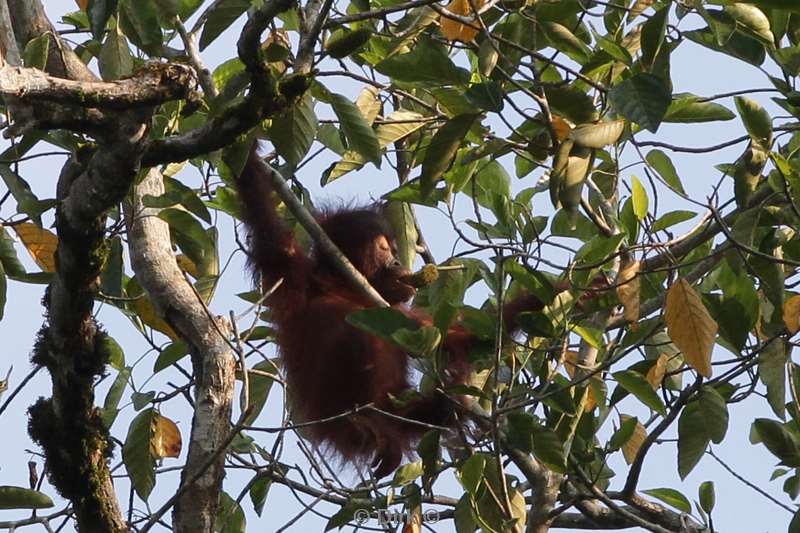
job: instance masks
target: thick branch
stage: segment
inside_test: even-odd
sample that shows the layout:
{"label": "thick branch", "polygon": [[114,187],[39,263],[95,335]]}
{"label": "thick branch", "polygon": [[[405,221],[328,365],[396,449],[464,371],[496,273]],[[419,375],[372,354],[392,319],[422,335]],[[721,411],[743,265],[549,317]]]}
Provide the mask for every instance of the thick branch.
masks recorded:
{"label": "thick branch", "polygon": [[192,532],[211,531],[217,514],[220,490],[224,473],[224,454],[213,455],[229,435],[235,376],[235,356],[227,340],[228,326],[224,321],[213,318],[178,266],[172,249],[168,224],[156,216],[157,211],[143,206],[142,200],[146,195],[159,196],[165,192],[162,176],[153,168],[141,183],[135,186],[132,203],[125,206],[125,216],[129,234],[132,265],[137,276],[161,315],[189,347],[195,376],[195,408],[186,466],[182,472],[182,483],[195,478],[194,485],[183,492],[177,501],[173,516],[173,525],[176,532]]}
{"label": "thick branch", "polygon": [[7,66],[0,68],[0,93],[4,96],[14,96],[25,102],[39,102],[43,101],[69,104],[74,106],[121,110],[134,108],[149,107],[173,100],[192,99],[198,83],[194,70],[186,65],[153,63],[138,72],[136,76],[112,82],[94,81],[75,81],[49,75],[38,69]]}

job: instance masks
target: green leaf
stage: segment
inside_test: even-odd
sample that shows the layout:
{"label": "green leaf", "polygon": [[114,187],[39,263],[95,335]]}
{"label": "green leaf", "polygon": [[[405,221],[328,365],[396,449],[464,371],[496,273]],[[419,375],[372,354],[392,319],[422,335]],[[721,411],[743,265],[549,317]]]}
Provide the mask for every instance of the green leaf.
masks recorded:
{"label": "green leaf", "polygon": [[591,96],[573,84],[571,85],[545,85],[544,92],[549,104],[554,112],[564,117],[577,124],[583,124],[593,122],[597,120],[597,111]]}
{"label": "green leaf", "polygon": [[469,102],[482,110],[499,113],[504,109],[504,93],[501,86],[496,82],[492,80],[472,85],[467,89],[464,95]]}
{"label": "green leaf", "polygon": [[680,492],[674,489],[668,488],[658,488],[656,489],[643,490],[642,492],[659,500],[685,513],[691,513],[691,505],[688,499]]}
{"label": "green leaf", "polygon": [[774,413],[780,418],[784,420],[786,407],[786,374],[787,354],[785,345],[782,338],[778,338],[767,344],[763,350],[758,355],[758,372],[760,380],[766,387],[767,391],[767,400]]}
{"label": "green leaf", "polygon": [[156,373],[170,366],[178,361],[188,354],[188,348],[186,344],[180,341],[178,342],[174,342],[162,350],[161,351],[154,364],[153,373]]}
{"label": "green leaf", "polygon": [[736,106],[742,120],[753,142],[765,148],[769,148],[772,138],[772,124],[770,115],[760,104],[746,97],[738,96],[735,99]]}
{"label": "green leaf", "polygon": [[654,149],[647,154],[646,159],[651,166],[672,189],[682,194],[685,194],[680,178],[670,158],[662,151]]}
{"label": "green leaf", "polygon": [[698,402],[691,402],[684,409],[680,416],[678,426],[678,472],[681,479],[685,479],[694,468],[703,456],[710,440],[705,427],[706,419],[701,410]]}
{"label": "green leaf", "polygon": [[675,210],[664,214],[655,221],[652,226],[652,231],[655,232],[664,230],[672,226],[689,220],[697,216],[697,213],[690,211]]}
{"label": "green leaf", "polygon": [[0,486],[0,509],[41,509],[54,507],[54,503],[49,496],[38,491],[21,487],[9,486]]}
{"label": "green leaf", "polygon": [[531,453],[533,449],[533,434],[537,427],[535,420],[531,415],[523,412],[513,412],[508,414],[508,442],[510,446],[525,453]]}
{"label": "green leaf", "polygon": [[565,53],[572,59],[581,64],[585,63],[588,59],[589,55],[589,50],[585,43],[577,37],[565,26],[556,22],[546,21],[541,21],[540,26],[542,32],[555,49]]}
{"label": "green leaf", "polygon": [[173,237],[182,250],[201,271],[208,261],[212,261],[215,250],[215,243],[199,222],[189,213],[183,210],[170,208],[159,212],[158,217],[168,223]]}
{"label": "green leaf", "polygon": [[251,4],[251,0],[224,0],[213,5],[211,9],[207,12],[207,16],[199,42],[200,51],[202,51],[221,34],[224,30],[228,29],[238,17],[245,13]]}
{"label": "green leaf", "polygon": [[665,415],[666,411],[664,403],[644,376],[636,371],[629,370],[613,373],[614,379],[626,390],[632,394],[644,404],[660,414]]}
{"label": "green leaf", "polygon": [[564,451],[564,444],[556,432],[544,426],[538,425],[533,434],[533,455],[553,472],[562,473],[566,472],[566,455]]}
{"label": "green leaf", "polygon": [[259,518],[262,514],[268,493],[272,483],[272,480],[265,476],[261,477],[257,474],[255,479],[250,486],[249,492],[250,498],[255,512]]}
{"label": "green leaf", "polygon": [[127,386],[131,373],[131,367],[125,367],[119,371],[105,398],[103,408],[103,420],[107,428],[110,428],[117,416],[119,403]]}
{"label": "green leaf", "polygon": [[339,119],[342,130],[349,143],[350,147],[361,155],[367,160],[373,162],[376,166],[380,166],[381,154],[381,149],[375,132],[365,119],[358,107],[345,97],[334,93],[331,97],[331,103],[334,111]]}
{"label": "green leaf", "polygon": [[636,123],[654,133],[656,132],[671,103],[671,92],[669,87],[660,77],[644,73],[640,73],[614,86],[609,92],[609,100],[616,111],[630,121]]}
{"label": "green leaf", "polygon": [[237,501],[230,497],[225,491],[220,492],[220,503],[218,513],[214,525],[214,531],[217,533],[246,533],[246,519],[243,510]]}
{"label": "green leaf", "polygon": [[632,199],[633,211],[639,221],[643,221],[648,212],[649,202],[646,190],[636,176],[632,176]]}
{"label": "green leaf", "polygon": [[486,456],[481,453],[476,453],[471,456],[463,463],[458,472],[460,481],[465,490],[473,497],[477,495],[477,492],[482,482],[487,460]]}
{"label": "green leaf", "polygon": [[789,525],[788,529],[788,533],[800,533],[800,510],[795,512],[795,513]]}
{"label": "green leaf", "polygon": [[406,485],[410,483],[421,476],[423,472],[423,468],[422,461],[413,461],[402,466],[395,471],[392,481],[392,485],[396,487]]}
{"label": "green leaf", "polygon": [[675,123],[700,123],[716,121],[726,121],[734,119],[736,116],[733,112],[724,106],[713,102],[702,102],[699,96],[684,93],[675,95],[662,122]]}
{"label": "green leaf", "polygon": [[733,57],[738,58],[756,66],[760,66],[764,61],[766,57],[766,51],[764,45],[756,39],[739,32],[733,32],[728,38],[724,45],[718,44],[717,39],[713,31],[708,28],[703,28],[705,29],[683,32],[682,35],[690,40],[708,48],[717,51],[722,52]]}
{"label": "green leaf", "polygon": [[633,435],[638,423],[638,419],[635,417],[629,417],[623,421],[619,428],[614,433],[609,441],[608,446],[609,450],[614,451],[618,450],[623,447]]}
{"label": "green leaf", "polygon": [[[252,368],[260,373],[248,372],[249,387],[248,392],[249,405],[251,410],[244,422],[245,425],[252,425],[260,414],[268,398],[272,385],[278,377],[278,371],[274,364],[269,359],[256,363]],[[264,373],[275,376],[275,378],[267,377]]]}
{"label": "green leaf", "polygon": [[395,80],[403,82],[428,82],[438,86],[449,85],[459,85],[465,83],[469,80],[469,73],[465,70],[456,66],[448,56],[443,47],[428,40],[422,40],[415,45],[410,52],[404,54],[391,56],[375,65],[375,70]]}
{"label": "green leaf", "polygon": [[458,149],[478,115],[472,114],[464,114],[452,118],[436,132],[431,140],[426,152],[422,165],[422,172],[420,180],[423,194],[428,194],[433,191],[436,184],[453,163]]}
{"label": "green leaf", "polygon": [[317,118],[314,112],[314,102],[310,95],[306,94],[294,105],[285,112],[273,119],[268,134],[277,151],[287,162],[291,167],[295,167],[307,153],[313,142],[317,127]]}
{"label": "green leaf", "polygon": [[141,499],[146,501],[155,485],[155,458],[151,451],[151,441],[153,437],[158,414],[153,408],[143,411],[133,419],[129,427],[128,433],[122,451],[123,461],[130,477],[133,488]]}
{"label": "green leaf", "polygon": [[4,163],[0,163],[0,176],[11,195],[17,202],[17,209],[22,213],[28,214],[32,218],[34,222],[41,223],[40,213],[42,212],[37,208],[41,201],[35,196],[26,180],[13,171],[9,165]]}
{"label": "green leaf", "polygon": [[770,419],[759,418],[755,420],[752,426],[751,440],[763,443],[772,454],[778,458],[783,465],[796,468],[800,466],[800,444],[796,435],[789,430],[781,423]]}
{"label": "green leaf", "polygon": [[724,398],[715,388],[708,386],[702,386],[701,393],[698,402],[698,411],[705,421],[705,431],[709,438],[716,444],[720,444],[723,440],[727,432],[729,421],[729,415],[726,402]]}
{"label": "green leaf", "polygon": [[774,45],[775,39],[771,31],[769,18],[757,7],[743,3],[735,3],[725,7],[725,12],[736,20],[738,26],[744,28],[746,32],[756,37],[767,45]]}
{"label": "green leaf", "polygon": [[109,19],[117,10],[118,0],[94,0],[89,3],[89,8],[88,13],[92,35],[98,40],[102,39],[104,33]]}
{"label": "green leaf", "polygon": [[115,29],[108,32],[100,52],[98,59],[98,66],[103,79],[107,81],[112,80],[116,80],[129,75],[133,72],[133,57],[131,53],[125,36],[120,33],[118,25]]}
{"label": "green leaf", "polygon": [[11,278],[25,274],[25,268],[19,260],[14,247],[14,240],[8,233],[5,227],[0,226],[0,265],[2,265],[4,272]]}
{"label": "green leaf", "polygon": [[25,66],[29,68],[36,68],[40,70],[45,70],[50,44],[50,35],[46,33],[32,39],[27,43],[23,52],[23,61]]}
{"label": "green leaf", "polygon": [[121,0],[119,11],[119,25],[128,39],[138,47],[150,54],[158,54],[162,47],[162,33],[158,18],[159,9],[152,0]]}
{"label": "green leaf", "polygon": [[670,4],[660,9],[642,25],[641,38],[642,63],[649,69],[653,64],[656,57],[661,49],[665,37],[670,8]]}
{"label": "green leaf", "polygon": [[704,481],[699,488],[699,498],[701,507],[706,513],[711,514],[715,505],[715,491],[713,481]]}

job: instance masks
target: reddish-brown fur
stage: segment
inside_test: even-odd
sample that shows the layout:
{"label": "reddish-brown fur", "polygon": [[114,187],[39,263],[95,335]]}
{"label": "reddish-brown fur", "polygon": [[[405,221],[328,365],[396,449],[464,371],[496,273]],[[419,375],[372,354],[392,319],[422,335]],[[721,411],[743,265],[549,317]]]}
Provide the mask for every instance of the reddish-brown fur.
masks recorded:
{"label": "reddish-brown fur", "polygon": [[[409,379],[409,356],[395,345],[353,327],[344,318],[352,312],[374,306],[336,271],[327,257],[303,251],[275,211],[269,180],[254,151],[237,183],[242,206],[242,219],[250,231],[250,264],[266,288],[283,278],[283,282],[268,300],[286,375],[294,421],[310,421],[342,415],[355,407],[368,404],[408,419],[439,425],[448,424],[452,415],[451,401],[438,395],[397,407],[391,400],[414,386]],[[319,217],[319,222],[328,235],[391,305],[422,324],[431,324],[431,319],[419,311],[407,308],[406,303],[414,294],[413,288],[399,281],[399,276],[409,273],[394,260],[392,232],[377,208],[341,210]],[[309,426],[303,434],[315,443],[333,450],[346,461],[359,465],[373,464],[377,479],[393,472],[414,443],[427,430],[424,426],[392,418],[378,412],[365,410],[353,415]],[[469,374],[468,351],[474,339],[462,326],[454,326],[449,331],[444,345],[449,361],[448,373],[451,384],[465,382]],[[540,309],[541,302],[531,297],[506,307],[514,316],[518,311]]]}

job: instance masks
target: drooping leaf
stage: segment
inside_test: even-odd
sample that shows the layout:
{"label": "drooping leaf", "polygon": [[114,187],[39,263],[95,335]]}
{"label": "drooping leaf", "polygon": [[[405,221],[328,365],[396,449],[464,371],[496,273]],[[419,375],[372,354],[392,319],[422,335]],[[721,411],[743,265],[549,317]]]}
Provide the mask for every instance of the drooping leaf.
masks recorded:
{"label": "drooping leaf", "polygon": [[146,501],[155,485],[155,457],[153,456],[151,444],[153,438],[156,420],[159,415],[154,409],[147,409],[138,414],[130,424],[127,436],[122,451],[123,460],[134,488],[139,497]]}
{"label": "drooping leaf", "polygon": [[367,160],[373,162],[376,166],[380,166],[381,149],[375,132],[355,105],[342,95],[334,94],[332,98],[332,106],[340,122],[342,130],[349,142],[351,148],[357,152]]}
{"label": "drooping leaf", "polygon": [[619,384],[643,403],[655,411],[663,415],[666,414],[666,409],[662,400],[654,390],[645,377],[637,372],[630,370],[614,372],[613,377]]}
{"label": "drooping leaf", "polygon": [[471,113],[457,116],[450,120],[436,132],[430,142],[422,166],[422,174],[420,179],[423,192],[430,193],[444,173],[449,169],[453,162],[459,147],[478,116]]}
{"label": "drooping leaf", "polygon": [[308,95],[304,95],[296,104],[280,115],[273,119],[269,131],[270,139],[278,152],[290,166],[294,167],[301,161],[308,151],[315,137],[317,125],[317,120],[314,110],[313,99]]}
{"label": "drooping leaf", "polygon": [[33,223],[24,223],[13,226],[15,232],[38,266],[45,272],[55,272],[56,268],[55,259],[55,253],[58,243],[58,237],[50,231]]}
{"label": "drooping leaf", "polygon": [[207,14],[207,16],[199,42],[201,52],[224,31],[232,25],[234,21],[244,14],[251,4],[250,0],[225,0],[214,4]]}
{"label": "drooping leaf", "polygon": [[715,340],[718,327],[692,286],[685,279],[680,278],[670,288],[667,293],[665,309],[665,319],[670,337],[675,344],[683,353],[687,363],[705,377],[710,377],[712,373],[711,360],[711,353]]}
{"label": "drooping leaf", "polygon": [[697,402],[691,402],[684,409],[680,416],[678,426],[678,472],[681,479],[685,479],[694,468],[703,456],[710,440],[706,430],[704,417]]}
{"label": "drooping leaf", "polygon": [[743,96],[737,96],[735,99],[736,107],[745,126],[754,143],[758,144],[762,147],[768,149],[772,138],[772,122],[769,113],[759,104],[753,100]]}

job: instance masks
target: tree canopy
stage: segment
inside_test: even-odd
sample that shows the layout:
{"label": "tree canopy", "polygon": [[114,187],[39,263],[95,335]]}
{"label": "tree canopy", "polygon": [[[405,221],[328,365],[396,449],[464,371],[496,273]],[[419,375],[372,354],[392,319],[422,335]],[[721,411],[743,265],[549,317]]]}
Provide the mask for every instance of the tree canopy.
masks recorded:
{"label": "tree canopy", "polygon": [[[22,308],[39,304],[10,297],[19,283],[39,286],[46,320],[31,344],[30,362],[0,363],[0,418],[27,409],[28,424],[2,424],[17,442],[33,442],[28,480],[0,477],[0,528],[96,531],[245,532],[269,528],[476,531],[625,530],[684,533],[736,528],[737,519],[717,519],[721,509],[747,510],[750,501],[725,502],[727,485],[737,484],[774,507],[763,528],[800,533],[800,368],[792,356],[800,323],[800,5],[794,0],[303,0],[79,0],[64,14],[38,0],[0,0],[0,87],[5,143],[0,160],[0,319],[11,324]],[[429,265],[413,304],[431,315],[433,324],[422,327],[378,306],[348,318],[353,325],[397,344],[413,357],[422,390],[462,398],[460,430],[431,429],[390,481],[377,482],[367,469],[343,471],[303,440],[303,424],[292,421],[267,298],[242,273],[245,243],[234,182],[256,141],[278,174],[281,214],[309,248],[321,240],[309,217],[331,188],[365,189],[385,203],[404,265]],[[472,380],[466,386],[445,386],[441,342],[454,322],[474,334]],[[673,76],[678,67],[721,76],[715,60],[748,75],[720,94],[693,94]],[[522,334],[508,338],[496,309],[525,291],[541,299],[545,309],[521,314]],[[750,428],[741,462],[767,455],[762,477],[753,480],[719,453],[744,441],[732,428]],[[720,477],[699,483],[690,494],[681,484],[652,484],[667,468],[682,480],[709,462],[720,466]],[[105,330],[103,322],[122,317],[130,326]],[[26,391],[41,398],[24,406]]]}

